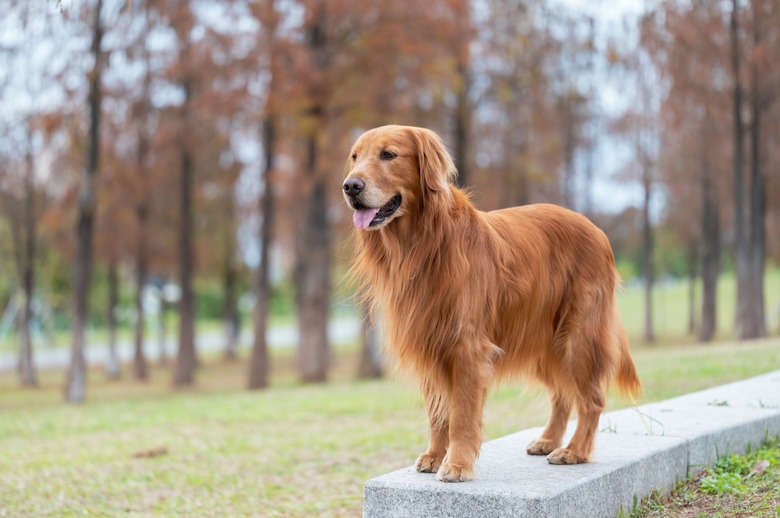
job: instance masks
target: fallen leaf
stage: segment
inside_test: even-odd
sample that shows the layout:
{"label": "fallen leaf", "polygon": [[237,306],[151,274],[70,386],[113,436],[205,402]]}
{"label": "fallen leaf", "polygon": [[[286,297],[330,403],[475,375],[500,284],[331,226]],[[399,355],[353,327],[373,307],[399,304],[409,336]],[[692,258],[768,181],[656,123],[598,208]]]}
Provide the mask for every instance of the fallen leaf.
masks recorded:
{"label": "fallen leaf", "polygon": [[168,448],[164,446],[147,450],[143,450],[133,453],[132,456],[134,458],[151,458],[164,455],[168,453]]}
{"label": "fallen leaf", "polygon": [[761,475],[770,464],[769,460],[758,460],[751,471],[748,475],[749,477],[753,475]]}

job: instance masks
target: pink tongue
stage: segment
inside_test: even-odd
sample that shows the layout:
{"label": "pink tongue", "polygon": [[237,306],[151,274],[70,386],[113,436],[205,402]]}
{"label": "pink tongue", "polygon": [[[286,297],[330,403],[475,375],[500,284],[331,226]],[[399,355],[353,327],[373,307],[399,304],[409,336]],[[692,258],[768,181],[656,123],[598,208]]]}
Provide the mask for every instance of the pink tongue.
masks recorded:
{"label": "pink tongue", "polygon": [[370,208],[366,209],[360,209],[355,211],[353,215],[353,219],[354,223],[357,228],[364,229],[368,227],[375,216],[379,210],[379,208]]}

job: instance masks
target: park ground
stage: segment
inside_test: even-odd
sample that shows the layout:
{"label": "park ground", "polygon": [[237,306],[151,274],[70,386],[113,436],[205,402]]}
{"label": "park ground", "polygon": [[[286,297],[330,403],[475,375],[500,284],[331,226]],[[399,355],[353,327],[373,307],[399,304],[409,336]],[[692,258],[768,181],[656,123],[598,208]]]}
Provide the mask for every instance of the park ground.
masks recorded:
{"label": "park ground", "polygon": [[[41,371],[39,389],[21,390],[14,372],[0,374],[0,516],[151,516],[361,516],[362,486],[366,479],[410,465],[426,444],[426,428],[421,400],[412,387],[393,379],[356,381],[357,344],[336,347],[330,382],[309,386],[297,382],[293,349],[274,350],[272,388],[252,393],[244,389],[246,365],[242,362],[225,362],[219,356],[205,357],[193,389],[172,390],[169,371],[156,367],[149,382],[108,381],[98,368],[90,372],[87,403],[75,406],[62,404],[63,372]],[[665,399],[676,395],[780,369],[780,337],[742,343],[722,339],[712,344],[698,344],[675,329],[660,329],[658,344],[648,345],[635,340],[632,351],[645,387],[641,402]],[[485,435],[487,441],[527,427],[543,425],[549,409],[543,392],[517,384],[493,389],[486,406]],[[632,404],[614,393],[608,399],[608,411]],[[624,307],[633,312],[632,291],[629,287]],[[685,320],[685,311],[674,311],[667,302],[668,314]],[[682,294],[668,295],[677,301]]]}
{"label": "park ground", "polygon": [[645,499],[637,509],[621,513],[618,518],[755,518],[759,517],[776,518],[780,515],[780,436],[770,436],[764,445],[750,450],[744,455],[725,455],[713,466],[693,475],[666,494],[656,492]]}

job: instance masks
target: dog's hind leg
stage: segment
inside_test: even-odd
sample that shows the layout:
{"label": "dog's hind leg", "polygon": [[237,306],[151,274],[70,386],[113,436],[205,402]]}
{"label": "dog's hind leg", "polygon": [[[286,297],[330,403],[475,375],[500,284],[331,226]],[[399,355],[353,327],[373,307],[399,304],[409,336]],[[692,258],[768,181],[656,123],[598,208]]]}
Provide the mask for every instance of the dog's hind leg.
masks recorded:
{"label": "dog's hind leg", "polygon": [[560,391],[551,391],[551,415],[540,437],[531,442],[527,447],[527,453],[531,455],[548,455],[561,446],[563,437],[565,432],[572,407],[571,402],[563,396]]}
{"label": "dog's hind leg", "polygon": [[415,464],[416,469],[420,472],[433,473],[437,472],[446,454],[449,438],[449,406],[445,396],[437,392],[429,383],[423,390],[429,422],[429,445],[427,451],[419,456]]}
{"label": "dog's hind leg", "polygon": [[605,408],[605,397],[604,392],[600,384],[595,379],[593,383],[577,387],[580,392],[577,396],[577,408],[578,420],[576,430],[569,444],[564,448],[558,448],[548,455],[547,459],[550,464],[575,464],[588,462],[592,451],[600,415]]}
{"label": "dog's hind leg", "polygon": [[573,436],[566,448],[557,448],[547,456],[547,461],[552,464],[575,464],[588,462],[592,451],[600,415],[605,407],[605,393],[601,383],[609,361],[599,343],[599,326],[570,326],[570,342],[571,347],[568,364],[569,373],[567,391],[573,398],[577,408],[577,426]]}
{"label": "dog's hind leg", "polygon": [[[563,316],[557,325],[553,336],[546,340],[551,340],[552,346],[549,353],[539,362],[537,376],[547,387],[550,395],[551,409],[550,417],[540,437],[529,443],[526,450],[529,455],[548,455],[561,446],[571,413],[573,401],[571,388],[572,380],[567,377],[569,369],[562,366],[571,364],[572,359],[571,324],[573,315],[565,307],[558,312]],[[545,341],[545,337],[540,337],[540,341]]]}
{"label": "dog's hind leg", "polygon": [[579,298],[571,300],[572,311],[567,315],[563,326],[569,339],[560,365],[563,370],[566,385],[564,389],[576,405],[578,418],[576,430],[568,445],[564,448],[557,448],[547,456],[547,460],[552,464],[574,464],[588,462],[593,449],[599,418],[605,407],[605,392],[604,387],[614,369],[615,362],[609,325],[612,309],[613,295],[611,291],[605,292],[602,286],[596,286],[580,294]]}

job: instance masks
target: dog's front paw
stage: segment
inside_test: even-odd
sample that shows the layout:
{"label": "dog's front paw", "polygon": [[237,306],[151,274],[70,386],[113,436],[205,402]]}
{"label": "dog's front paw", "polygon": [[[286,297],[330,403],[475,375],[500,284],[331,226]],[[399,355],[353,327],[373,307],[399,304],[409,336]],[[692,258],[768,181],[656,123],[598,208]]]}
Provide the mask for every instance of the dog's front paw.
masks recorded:
{"label": "dog's front paw", "polygon": [[579,464],[588,462],[588,457],[567,448],[558,448],[548,455],[547,459],[550,464],[562,465],[563,464]]}
{"label": "dog's front paw", "polygon": [[526,450],[528,455],[547,455],[551,453],[556,449],[557,445],[550,440],[542,438],[538,438],[529,443]]}
{"label": "dog's front paw", "polygon": [[424,453],[419,456],[415,463],[415,467],[418,472],[427,473],[436,473],[439,469],[442,463],[442,457],[427,453]]}
{"label": "dog's front paw", "polygon": [[437,479],[444,482],[463,482],[471,480],[474,478],[474,472],[473,467],[467,467],[444,461],[438,471],[437,475]]}

